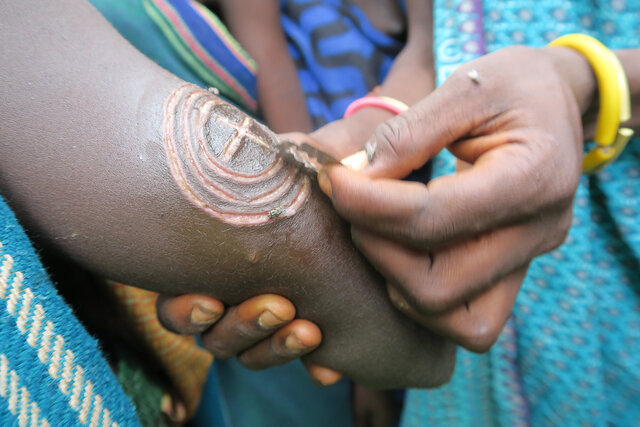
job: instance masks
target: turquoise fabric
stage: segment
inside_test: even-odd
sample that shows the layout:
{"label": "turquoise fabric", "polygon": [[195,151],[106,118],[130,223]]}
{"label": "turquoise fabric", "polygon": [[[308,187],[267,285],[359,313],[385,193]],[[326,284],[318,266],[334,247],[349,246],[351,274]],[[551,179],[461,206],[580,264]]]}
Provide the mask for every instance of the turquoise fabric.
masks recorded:
{"label": "turquoise fabric", "polygon": [[[556,250],[535,260],[529,270],[511,319],[496,344],[487,354],[477,355],[460,349],[455,373],[451,383],[437,390],[410,390],[401,422],[403,426],[551,425],[640,426],[640,141],[635,139],[618,161],[597,175],[582,178],[575,201],[573,225],[566,243]],[[557,1],[553,0],[521,1],[485,0],[483,18],[488,52],[514,44],[542,46],[562,34],[580,32],[595,36],[611,48],[640,48],[640,1]],[[436,50],[440,81],[463,61],[451,61],[451,55],[442,55],[444,47],[450,52],[463,47],[465,35],[450,26],[460,27],[459,11],[465,1],[435,0]],[[451,157],[443,154],[435,161],[436,174],[450,173],[454,168]]]}
{"label": "turquoise fabric", "polygon": [[85,425],[124,426],[138,426],[135,408],[118,383],[96,342],[87,332],[58,293],[40,262],[35,250],[4,199],[0,196],[0,425],[67,426]]}
{"label": "turquoise fabric", "polygon": [[249,426],[270,427],[293,426],[318,427],[350,427],[352,423],[349,380],[344,379],[335,385],[326,388],[317,386],[311,382],[305,369],[299,361],[262,371],[252,371],[245,368],[235,359],[216,361],[208,377],[202,401],[193,425],[207,427],[240,427]]}

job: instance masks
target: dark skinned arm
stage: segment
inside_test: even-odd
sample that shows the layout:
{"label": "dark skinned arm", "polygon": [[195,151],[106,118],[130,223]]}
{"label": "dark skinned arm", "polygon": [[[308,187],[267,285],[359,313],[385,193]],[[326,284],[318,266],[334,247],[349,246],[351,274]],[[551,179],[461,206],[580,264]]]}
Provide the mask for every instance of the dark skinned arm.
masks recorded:
{"label": "dark skinned arm", "polygon": [[[339,220],[311,180],[305,202],[273,217],[262,217],[256,226],[243,225],[240,216],[220,220],[210,210],[230,210],[229,206],[206,197],[210,209],[185,195],[196,187],[192,177],[180,182],[175,163],[188,170],[188,155],[178,152],[172,161],[167,146],[191,143],[187,131],[205,128],[203,140],[212,147],[222,138],[216,131],[224,120],[238,120],[257,130],[259,143],[248,143],[229,154],[229,174],[267,163],[273,154],[263,146],[273,142],[273,136],[208,93],[188,85],[153,64],[121,38],[88,3],[70,0],[53,4],[42,1],[8,3],[2,6],[0,77],[1,96],[0,179],[3,194],[33,238],[43,245],[52,246],[101,276],[168,294],[195,292],[212,295],[232,305],[263,292],[274,292],[292,300],[300,315],[318,324],[324,332],[324,342],[308,359],[375,386],[435,386],[449,379],[453,365],[453,347],[407,319],[389,304],[380,277],[367,265],[349,241],[348,227]],[[232,179],[226,187],[252,194],[271,192],[270,183],[248,184]],[[302,188],[307,179],[294,170],[292,189]],[[189,106],[194,97],[209,105],[209,109]],[[248,212],[255,214],[250,202],[245,202]]]}

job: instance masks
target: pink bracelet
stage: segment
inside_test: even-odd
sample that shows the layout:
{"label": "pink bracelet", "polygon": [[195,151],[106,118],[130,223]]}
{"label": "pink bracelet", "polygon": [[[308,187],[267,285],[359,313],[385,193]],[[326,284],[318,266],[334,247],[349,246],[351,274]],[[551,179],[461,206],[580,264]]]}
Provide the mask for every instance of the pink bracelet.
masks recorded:
{"label": "pink bracelet", "polygon": [[366,107],[376,107],[385,109],[395,114],[400,114],[409,109],[408,105],[400,101],[390,97],[384,96],[370,96],[370,95],[355,100],[348,106],[344,114],[345,118],[350,116],[360,109]]}

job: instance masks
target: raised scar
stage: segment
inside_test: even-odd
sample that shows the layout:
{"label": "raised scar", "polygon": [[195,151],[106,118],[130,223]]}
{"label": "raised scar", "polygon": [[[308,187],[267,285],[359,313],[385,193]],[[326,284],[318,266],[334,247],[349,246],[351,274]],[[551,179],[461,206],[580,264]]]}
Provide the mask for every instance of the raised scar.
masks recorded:
{"label": "raised scar", "polygon": [[188,83],[175,90],[168,98],[165,104],[164,138],[165,150],[170,171],[182,193],[191,203],[222,222],[238,226],[260,225],[294,215],[304,204],[310,193],[311,187],[309,177],[293,165],[285,164],[276,152],[277,137],[269,130],[241,112],[208,92]]}

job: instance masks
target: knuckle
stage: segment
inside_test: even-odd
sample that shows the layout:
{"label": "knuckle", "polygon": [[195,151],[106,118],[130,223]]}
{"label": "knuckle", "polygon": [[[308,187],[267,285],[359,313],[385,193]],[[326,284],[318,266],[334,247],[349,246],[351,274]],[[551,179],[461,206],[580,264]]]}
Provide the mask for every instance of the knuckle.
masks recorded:
{"label": "knuckle", "polygon": [[453,307],[456,302],[455,296],[449,287],[434,283],[429,286],[423,286],[419,288],[417,292],[413,295],[415,304],[419,307],[422,312],[431,313],[441,313]]}
{"label": "knuckle", "polygon": [[412,211],[408,217],[408,220],[402,223],[403,228],[402,233],[407,241],[419,247],[428,247],[433,238],[436,227],[435,225],[436,221],[432,216],[433,211],[424,199],[412,207]]}
{"label": "knuckle", "polygon": [[186,333],[187,331],[180,327],[180,321],[175,318],[174,314],[171,310],[167,299],[161,298],[159,297],[156,303],[156,307],[157,317],[160,324],[168,331],[180,334],[181,333]]}
{"label": "knuckle", "polygon": [[240,322],[234,329],[233,333],[234,333],[236,339],[243,341],[243,342],[255,340],[261,338],[264,334],[262,331],[258,330],[257,325],[251,322]]}
{"label": "knuckle", "polygon": [[[416,208],[412,220],[407,222],[407,228],[410,232],[414,240],[413,243],[421,247],[426,248],[433,247],[443,242],[447,236],[453,236],[456,231],[456,226],[451,215],[442,215],[439,211],[437,203],[430,203],[431,198],[428,194]],[[430,187],[427,183],[427,192],[430,192]]]}
{"label": "knuckle", "polygon": [[242,353],[237,358],[239,363],[244,367],[250,370],[255,370],[253,371],[265,369],[266,366],[256,360],[247,353]]}
{"label": "knuckle", "polygon": [[537,233],[538,237],[538,242],[532,251],[532,255],[535,256],[554,250],[563,244],[568,237],[573,221],[573,214],[570,208],[569,210],[558,215],[554,215],[539,223],[536,227],[539,232]]}
{"label": "knuckle", "polygon": [[562,245],[566,239],[569,233],[572,223],[573,219],[573,215],[571,211],[561,216],[558,221],[555,222],[556,226],[556,230],[552,235],[552,239],[548,248],[544,252],[552,250]]}
{"label": "knuckle", "polygon": [[157,313],[158,320],[162,327],[167,330],[171,332],[180,334],[184,332],[178,326],[176,322],[169,316],[159,311]]}
{"label": "knuckle", "polygon": [[212,342],[207,342],[204,346],[206,350],[210,352],[214,357],[221,360],[225,360],[234,357],[237,353],[228,347],[221,343],[217,341],[210,341]]}
{"label": "knuckle", "polygon": [[276,340],[272,340],[272,344],[270,348],[271,356],[274,359],[281,361],[290,360],[295,358],[296,356],[292,354],[292,351],[288,349],[285,344],[285,339],[278,339]]}
{"label": "knuckle", "polygon": [[457,301],[457,296],[453,290],[453,288],[435,277],[425,274],[420,274],[421,278],[413,277],[410,281],[406,281],[403,285],[407,292],[407,302],[420,313],[429,314],[434,314],[443,312],[453,307]]}
{"label": "knuckle", "polygon": [[394,162],[402,159],[407,160],[414,159],[418,144],[414,137],[416,130],[421,126],[419,118],[420,113],[414,109],[410,109],[404,113],[378,125],[374,131],[373,136],[371,140],[375,143],[375,149],[374,162],[377,155],[382,155],[389,161]]}
{"label": "knuckle", "polygon": [[540,192],[540,188],[531,188],[532,191],[536,190],[541,199],[541,207],[561,207],[571,205],[580,180],[581,172],[581,156],[557,155],[557,151],[563,152],[563,146],[567,145],[565,141],[558,138],[547,131],[538,130],[533,132],[529,136],[531,143],[528,169],[530,173],[527,179],[535,179],[544,190]]}
{"label": "knuckle", "polygon": [[400,126],[404,126],[404,122],[397,117],[392,120],[384,122],[375,128],[372,140],[376,142],[376,150],[379,150],[383,152],[388,156],[398,157],[397,147],[399,142],[402,131]]}
{"label": "knuckle", "polygon": [[549,179],[547,187],[548,201],[549,205],[559,207],[569,206],[572,204],[579,181],[579,175],[578,177],[563,175],[555,177],[548,176]]}

